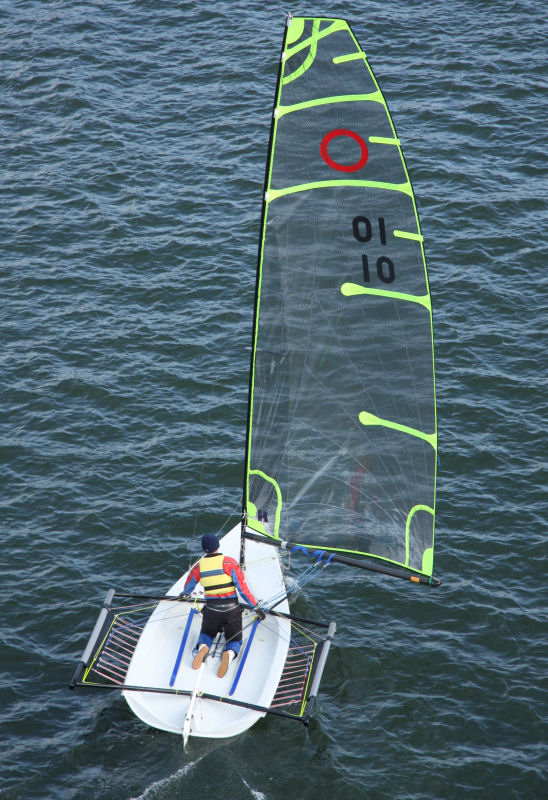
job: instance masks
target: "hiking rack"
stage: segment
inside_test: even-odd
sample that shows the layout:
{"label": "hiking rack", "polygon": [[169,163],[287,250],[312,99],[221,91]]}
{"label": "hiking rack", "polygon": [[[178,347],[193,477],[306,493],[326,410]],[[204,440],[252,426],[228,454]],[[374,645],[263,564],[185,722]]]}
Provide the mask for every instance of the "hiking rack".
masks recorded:
{"label": "hiking rack", "polygon": [[[203,600],[182,596],[129,593],[110,589],[107,593],[92,632],[70,683],[70,689],[81,688],[159,693],[169,695],[192,695],[192,690],[176,689],[169,687],[136,686],[126,683],[126,675],[141,633],[157,604],[164,601],[203,604]],[[325,623],[265,609],[265,613],[284,617],[291,622],[291,638],[286,660],[276,692],[269,707],[206,692],[201,692],[199,697],[300,721],[306,726],[310,722],[329,650],[336,628],[335,622]],[[241,606],[249,610],[249,606]]]}

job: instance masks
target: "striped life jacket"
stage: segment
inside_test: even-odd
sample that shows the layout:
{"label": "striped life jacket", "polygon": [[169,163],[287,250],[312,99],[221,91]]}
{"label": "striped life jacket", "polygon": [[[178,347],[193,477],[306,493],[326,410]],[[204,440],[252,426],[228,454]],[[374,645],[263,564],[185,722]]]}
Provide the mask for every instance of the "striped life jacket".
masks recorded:
{"label": "striped life jacket", "polygon": [[236,588],[230,576],[226,574],[223,568],[224,555],[220,554],[207,557],[202,557],[199,562],[200,578],[200,583],[204,590],[206,597],[227,596],[236,596]]}

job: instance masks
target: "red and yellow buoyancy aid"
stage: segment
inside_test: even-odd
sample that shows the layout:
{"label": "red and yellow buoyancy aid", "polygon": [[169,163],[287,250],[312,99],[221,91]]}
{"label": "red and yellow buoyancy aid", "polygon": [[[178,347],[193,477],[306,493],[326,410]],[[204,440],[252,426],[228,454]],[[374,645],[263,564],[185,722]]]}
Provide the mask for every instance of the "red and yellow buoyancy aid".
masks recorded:
{"label": "red and yellow buoyancy aid", "polygon": [[230,575],[225,572],[223,567],[223,563],[225,556],[221,554],[202,557],[199,562],[199,568],[200,576],[199,581],[203,588],[206,597],[215,597],[222,596],[229,597],[236,596],[236,588]]}

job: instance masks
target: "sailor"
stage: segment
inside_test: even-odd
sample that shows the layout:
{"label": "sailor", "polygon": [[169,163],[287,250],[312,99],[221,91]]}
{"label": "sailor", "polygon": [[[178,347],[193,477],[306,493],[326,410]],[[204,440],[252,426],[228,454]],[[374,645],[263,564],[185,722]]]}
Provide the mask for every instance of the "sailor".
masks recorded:
{"label": "sailor", "polygon": [[238,656],[242,642],[242,610],[238,603],[238,592],[247,603],[252,607],[261,621],[265,615],[247,584],[242,570],[236,560],[219,552],[219,539],[214,534],[207,534],[202,537],[201,544],[205,554],[191,571],[183,589],[183,594],[190,594],[198,582],[202,585],[206,602],[202,612],[203,616],[201,631],[194,652],[193,669],[198,669],[207,655],[216,635],[222,630],[225,636],[225,645],[217,675],[222,678],[226,674],[230,661]]}

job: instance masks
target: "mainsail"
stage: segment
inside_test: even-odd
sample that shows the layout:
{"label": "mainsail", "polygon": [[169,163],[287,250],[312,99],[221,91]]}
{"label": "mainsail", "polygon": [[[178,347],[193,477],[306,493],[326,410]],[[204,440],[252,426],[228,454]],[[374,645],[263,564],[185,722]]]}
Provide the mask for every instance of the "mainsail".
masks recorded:
{"label": "mainsail", "polygon": [[398,137],[377,81],[347,22],[339,19],[288,18],[278,80],[265,185],[252,354],[244,500],[244,513],[248,528],[310,547],[364,556],[431,576],[433,568],[434,520],[437,443],[431,304],[417,208]]}

